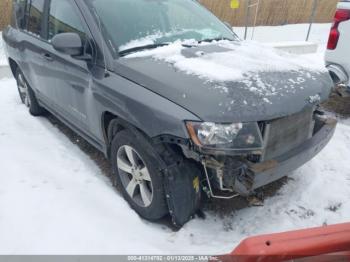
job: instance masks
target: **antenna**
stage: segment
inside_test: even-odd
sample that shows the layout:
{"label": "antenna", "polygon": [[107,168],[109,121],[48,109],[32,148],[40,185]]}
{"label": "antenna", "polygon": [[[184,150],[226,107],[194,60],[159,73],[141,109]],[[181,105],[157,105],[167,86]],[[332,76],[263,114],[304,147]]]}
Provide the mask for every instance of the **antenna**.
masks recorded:
{"label": "antenna", "polygon": [[98,21],[98,25],[100,33],[101,40],[102,50],[101,49],[102,53],[104,62],[104,74],[106,78],[107,76],[108,78],[109,74],[107,67],[107,64],[105,50],[104,40],[103,38],[101,22],[100,18],[95,9],[94,7],[93,9],[94,13]]}

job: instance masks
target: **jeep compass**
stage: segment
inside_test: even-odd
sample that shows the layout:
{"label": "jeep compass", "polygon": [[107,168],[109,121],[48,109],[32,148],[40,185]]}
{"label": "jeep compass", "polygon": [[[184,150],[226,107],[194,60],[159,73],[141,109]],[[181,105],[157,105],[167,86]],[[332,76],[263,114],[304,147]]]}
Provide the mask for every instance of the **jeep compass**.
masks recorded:
{"label": "jeep compass", "polygon": [[12,23],[3,33],[9,65],[16,80],[20,99],[28,107],[31,114],[37,116],[49,111],[104,154],[112,164],[115,185],[119,187],[125,199],[141,217],[154,221],[170,214],[173,224],[181,227],[198,211],[204,197],[228,199],[241,195],[247,197],[256,194],[256,189],[282,178],[308,161],[324,148],[334,133],[336,122],[322,112],[319,105],[328,99],[333,83],[327,70],[313,61],[239,39],[233,30],[194,0],[14,0]]}

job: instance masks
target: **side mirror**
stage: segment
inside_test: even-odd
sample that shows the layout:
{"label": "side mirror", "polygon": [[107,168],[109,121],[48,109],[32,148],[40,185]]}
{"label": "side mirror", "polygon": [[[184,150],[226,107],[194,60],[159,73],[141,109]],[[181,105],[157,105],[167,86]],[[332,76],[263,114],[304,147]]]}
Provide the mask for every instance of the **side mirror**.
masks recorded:
{"label": "side mirror", "polygon": [[61,33],[56,35],[52,38],[51,42],[53,46],[57,51],[73,56],[78,56],[82,55],[83,51],[83,46],[81,38],[77,33]]}

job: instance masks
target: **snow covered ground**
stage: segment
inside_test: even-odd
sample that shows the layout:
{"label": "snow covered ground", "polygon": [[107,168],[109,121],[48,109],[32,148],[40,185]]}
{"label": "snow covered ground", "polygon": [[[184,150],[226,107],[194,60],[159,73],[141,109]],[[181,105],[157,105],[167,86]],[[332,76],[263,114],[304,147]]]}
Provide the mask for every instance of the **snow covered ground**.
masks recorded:
{"label": "snow covered ground", "polygon": [[[109,181],[95,163],[45,118],[36,118],[30,117],[25,107],[20,103],[14,80],[9,78],[0,80],[0,182],[0,254],[218,254],[228,252],[244,238],[252,235],[290,230],[350,221],[350,166],[347,160],[350,154],[350,120],[342,120],[331,143],[313,160],[293,173],[288,181],[276,195],[265,200],[265,206],[245,208],[224,216],[211,211],[207,213],[207,219],[203,220],[198,218],[190,222],[177,233],[163,225],[150,223],[139,218],[128,206],[119,193],[115,191]],[[328,29],[314,37],[324,43]],[[314,56],[322,64],[322,51]],[[279,31],[274,28],[270,31],[269,35]]]}

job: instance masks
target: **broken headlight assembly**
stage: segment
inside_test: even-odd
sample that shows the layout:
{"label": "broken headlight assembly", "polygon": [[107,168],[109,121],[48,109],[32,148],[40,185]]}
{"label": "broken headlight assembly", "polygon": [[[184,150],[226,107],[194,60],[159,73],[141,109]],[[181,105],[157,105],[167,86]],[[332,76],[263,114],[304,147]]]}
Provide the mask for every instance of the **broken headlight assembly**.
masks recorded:
{"label": "broken headlight assembly", "polygon": [[202,148],[212,149],[235,150],[261,150],[263,147],[263,139],[259,128],[258,123],[233,123],[225,124],[206,122],[186,122],[186,126],[189,134],[193,142],[198,146]]}

